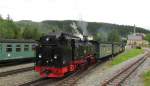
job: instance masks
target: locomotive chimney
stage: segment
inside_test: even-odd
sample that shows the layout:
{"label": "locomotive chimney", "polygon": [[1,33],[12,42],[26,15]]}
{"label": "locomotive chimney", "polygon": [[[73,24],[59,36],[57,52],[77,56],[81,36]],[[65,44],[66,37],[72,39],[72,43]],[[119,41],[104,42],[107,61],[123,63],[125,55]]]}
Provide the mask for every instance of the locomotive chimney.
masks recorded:
{"label": "locomotive chimney", "polygon": [[88,36],[85,36],[84,34],[83,39],[84,41],[88,41]]}

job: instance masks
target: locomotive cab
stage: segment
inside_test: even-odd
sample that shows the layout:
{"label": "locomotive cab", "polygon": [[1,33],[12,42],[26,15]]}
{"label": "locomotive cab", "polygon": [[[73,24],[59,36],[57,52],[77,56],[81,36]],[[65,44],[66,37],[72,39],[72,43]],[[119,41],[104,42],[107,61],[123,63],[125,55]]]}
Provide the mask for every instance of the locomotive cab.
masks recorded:
{"label": "locomotive cab", "polygon": [[[58,35],[54,34],[56,35],[50,34],[52,35],[47,35],[40,38],[39,43],[39,44],[36,48],[36,60],[35,69],[36,71],[41,73],[42,72],[44,73],[42,74],[44,74],[45,71],[49,71],[47,72],[48,76],[47,75],[42,75],[40,76],[46,77],[44,76],[51,77],[62,77],[64,73],[68,71],[67,68],[67,67],[70,63],[72,60],[73,55],[72,48],[74,42],[71,42],[74,40],[70,39],[69,39],[65,36],[67,35],[61,34],[60,35],[56,34]],[[40,71],[43,70],[44,70],[44,71]],[[49,74],[52,73],[51,75]]]}

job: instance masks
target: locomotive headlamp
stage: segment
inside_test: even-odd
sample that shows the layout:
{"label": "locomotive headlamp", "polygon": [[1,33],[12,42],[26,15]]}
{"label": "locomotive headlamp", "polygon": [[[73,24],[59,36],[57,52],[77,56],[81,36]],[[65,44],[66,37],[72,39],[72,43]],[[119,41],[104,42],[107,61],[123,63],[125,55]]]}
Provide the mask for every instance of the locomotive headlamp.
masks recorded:
{"label": "locomotive headlamp", "polygon": [[63,60],[63,64],[67,63],[65,62],[67,61]]}
{"label": "locomotive headlamp", "polygon": [[46,38],[46,41],[49,41],[49,38]]}
{"label": "locomotive headlamp", "polygon": [[54,59],[57,59],[57,55],[54,55]]}
{"label": "locomotive headlamp", "polygon": [[39,58],[42,58],[42,56],[43,55],[39,54]]}

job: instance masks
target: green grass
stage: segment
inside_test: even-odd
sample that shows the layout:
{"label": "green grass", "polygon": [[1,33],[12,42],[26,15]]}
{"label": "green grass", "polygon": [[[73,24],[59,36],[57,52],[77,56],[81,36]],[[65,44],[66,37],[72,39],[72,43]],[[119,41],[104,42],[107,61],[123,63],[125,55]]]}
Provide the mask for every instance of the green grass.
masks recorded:
{"label": "green grass", "polygon": [[144,86],[150,86],[150,71],[146,71],[148,72],[144,72],[143,77],[144,82]]}
{"label": "green grass", "polygon": [[133,49],[126,51],[123,53],[114,58],[110,63],[110,65],[116,65],[125,61],[129,59],[137,56],[138,55],[143,53],[145,51],[142,49]]}

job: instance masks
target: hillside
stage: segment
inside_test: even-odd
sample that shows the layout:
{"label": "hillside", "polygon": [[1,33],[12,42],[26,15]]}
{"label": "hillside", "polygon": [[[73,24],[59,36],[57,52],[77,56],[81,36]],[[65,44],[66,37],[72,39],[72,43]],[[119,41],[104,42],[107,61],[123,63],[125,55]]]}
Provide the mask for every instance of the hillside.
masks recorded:
{"label": "hillside", "polygon": [[[73,30],[70,26],[70,25],[72,22],[76,22],[77,24],[77,21],[69,20],[61,21],[57,21],[47,20],[40,22],[35,22],[24,20],[16,22],[19,27],[24,28],[27,26],[38,28],[41,32],[46,33],[51,32],[53,30],[58,31],[73,32]],[[88,22],[88,24],[87,29],[90,34],[96,34],[98,32],[102,34],[103,34],[107,33],[106,34],[112,31],[113,30],[117,30],[120,35],[124,37],[125,37],[129,34],[133,32],[133,28],[134,28],[133,26],[121,25],[114,24],[104,23],[92,22]],[[136,28],[136,32],[143,33],[149,33],[150,31],[147,30],[143,28],[137,27]],[[80,32],[82,32],[81,28],[80,30],[79,28]]]}
{"label": "hillside", "polygon": [[[107,23],[97,22],[82,22],[71,20],[58,21],[54,20],[47,20],[40,22],[36,22],[28,20],[15,21],[7,19],[0,19],[0,38],[6,38],[11,39],[9,38],[17,39],[15,38],[24,39],[39,39],[39,37],[50,32],[54,31],[58,32],[62,31],[64,32],[75,33],[77,29],[81,34],[86,33],[86,35],[93,35],[96,40],[105,41],[110,41],[109,38],[111,38],[113,40],[115,38],[127,37],[127,35],[133,33],[133,26],[120,25]],[[136,28],[136,32],[143,33],[150,33],[150,31],[147,30],[143,28],[137,27]],[[77,28],[75,29],[72,28],[71,25],[73,23],[73,21]],[[110,37],[114,36],[113,38]],[[115,37],[114,35],[112,34],[115,34]],[[119,36],[121,37],[118,37]]]}

